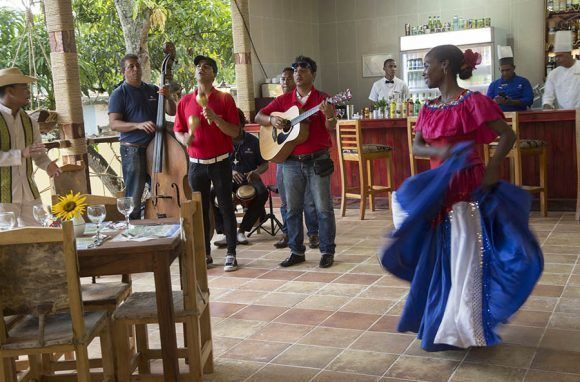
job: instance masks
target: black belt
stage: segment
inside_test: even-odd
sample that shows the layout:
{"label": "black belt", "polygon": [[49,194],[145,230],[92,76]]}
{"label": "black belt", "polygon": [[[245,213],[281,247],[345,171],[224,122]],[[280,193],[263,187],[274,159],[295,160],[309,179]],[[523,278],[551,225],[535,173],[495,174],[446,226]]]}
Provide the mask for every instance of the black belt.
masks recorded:
{"label": "black belt", "polygon": [[328,154],[328,149],[323,149],[325,150],[320,150],[309,154],[291,155],[286,159],[291,160],[292,160],[304,162],[314,160],[324,155]]}

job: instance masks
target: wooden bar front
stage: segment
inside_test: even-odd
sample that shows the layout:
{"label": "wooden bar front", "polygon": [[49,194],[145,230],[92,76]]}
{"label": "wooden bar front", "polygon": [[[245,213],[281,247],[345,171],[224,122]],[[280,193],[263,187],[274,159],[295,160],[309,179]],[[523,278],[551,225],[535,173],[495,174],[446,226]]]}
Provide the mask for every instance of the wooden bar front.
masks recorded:
{"label": "wooden bar front", "polygon": [[[521,138],[540,139],[549,142],[550,146],[548,165],[548,194],[549,200],[565,201],[572,206],[575,202],[577,194],[577,154],[575,138],[575,110],[534,111],[520,112],[520,130]],[[404,180],[410,176],[409,152],[407,142],[406,119],[364,119],[362,123],[364,143],[386,144],[393,147],[394,172],[393,177],[395,188],[399,187]],[[532,184],[538,180],[537,164],[534,159],[523,158],[523,178],[525,183]],[[336,169],[331,179],[333,198],[340,198],[340,172]],[[375,177],[381,184],[385,184],[385,163],[376,163],[374,169]],[[262,177],[265,184],[275,184],[276,164],[270,164],[270,168]],[[338,169],[338,157],[335,131],[331,132],[333,144],[330,155],[335,163],[335,168]],[[358,169],[353,166],[347,167],[347,173],[352,174],[348,184],[358,183]],[[259,134],[259,124],[247,124],[246,131]],[[418,170],[422,171],[428,168],[428,163],[421,160],[418,164]]]}

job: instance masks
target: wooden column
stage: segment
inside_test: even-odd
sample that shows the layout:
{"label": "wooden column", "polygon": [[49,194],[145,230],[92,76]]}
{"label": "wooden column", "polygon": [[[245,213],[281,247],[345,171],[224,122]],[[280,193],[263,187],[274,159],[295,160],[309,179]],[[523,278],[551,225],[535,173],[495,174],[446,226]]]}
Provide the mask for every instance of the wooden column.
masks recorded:
{"label": "wooden column", "polygon": [[576,109],[576,116],[575,114],[576,122],[575,127],[576,149],[577,171],[577,193],[576,210],[575,219],[580,221],[580,109]]}
{"label": "wooden column", "polygon": [[61,139],[66,140],[70,143],[69,147],[61,149],[62,161],[64,165],[81,165],[86,175],[83,183],[75,185],[75,191],[86,193],[90,192],[90,185],[88,173],[88,161],[84,127],[78,63],[71,0],[45,0],[46,23],[51,52],[51,64],[58,121]]}
{"label": "wooden column", "polygon": [[251,58],[251,43],[245,25],[249,26],[249,13],[248,0],[231,0],[232,28],[234,48],[235,69],[237,89],[237,105],[252,121],[255,114],[255,103],[253,77]]}

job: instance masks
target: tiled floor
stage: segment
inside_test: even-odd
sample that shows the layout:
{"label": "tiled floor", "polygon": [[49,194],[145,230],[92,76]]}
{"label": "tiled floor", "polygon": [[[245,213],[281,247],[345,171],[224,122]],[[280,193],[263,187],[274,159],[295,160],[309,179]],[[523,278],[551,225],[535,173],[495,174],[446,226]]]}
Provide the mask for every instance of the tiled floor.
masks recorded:
{"label": "tiled floor", "polygon": [[[367,212],[368,220],[358,221],[358,211],[349,210],[346,218],[337,218],[337,252],[335,265],[328,269],[318,269],[318,250],[308,250],[306,263],[283,270],[277,264],[288,255],[288,250],[276,250],[273,246],[274,239],[264,233],[251,237],[249,246],[239,246],[238,253],[240,268],[237,272],[225,273],[219,265],[223,260],[223,249],[212,252],[218,265],[209,270],[215,356],[215,373],[204,378],[208,381],[436,381],[490,381],[565,382],[580,381],[580,224],[574,221],[572,213],[550,213],[548,218],[532,217],[532,225],[544,249],[545,271],[533,294],[519,313],[500,330],[505,343],[497,347],[433,353],[422,352],[414,335],[397,333],[396,326],[408,288],[408,284],[382,272],[375,257],[383,235],[390,224],[390,211]],[[135,290],[151,289],[153,284],[151,276],[137,274],[134,280]],[[176,267],[173,285],[178,285]],[[153,336],[158,336],[156,329],[151,329]]]}

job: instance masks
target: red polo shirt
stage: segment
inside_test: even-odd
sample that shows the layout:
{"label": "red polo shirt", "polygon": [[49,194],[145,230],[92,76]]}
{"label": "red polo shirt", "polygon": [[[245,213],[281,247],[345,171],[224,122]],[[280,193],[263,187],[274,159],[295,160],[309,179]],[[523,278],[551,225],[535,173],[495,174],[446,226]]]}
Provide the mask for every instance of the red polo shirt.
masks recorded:
{"label": "red polo shirt", "polygon": [[[209,124],[202,114],[202,107],[196,102],[197,90],[186,95],[179,101],[175,118],[174,129],[175,132],[188,132],[188,127],[187,122],[190,115],[195,115],[200,119],[200,123],[194,133],[195,137],[190,144],[187,149],[189,156],[198,159],[206,159],[216,157],[226,153],[233,153],[233,146],[231,137],[223,133],[215,123]],[[235,102],[230,94],[218,91],[214,87],[208,97],[208,103],[207,107],[211,109],[219,116],[228,122],[236,125],[240,124],[238,112]]]}
{"label": "red polo shirt", "polygon": [[[308,154],[332,147],[330,135],[325,125],[326,119],[321,110],[305,120],[309,123],[309,137],[306,142],[296,146],[293,151],[292,155]],[[278,97],[260,111],[265,115],[269,115],[273,112],[284,112],[294,105],[298,106],[302,112],[306,111],[314,107],[318,107],[322,101],[329,97],[328,95],[319,91],[312,87],[310,94],[305,104],[301,105],[296,96],[296,90],[282,95]]]}

